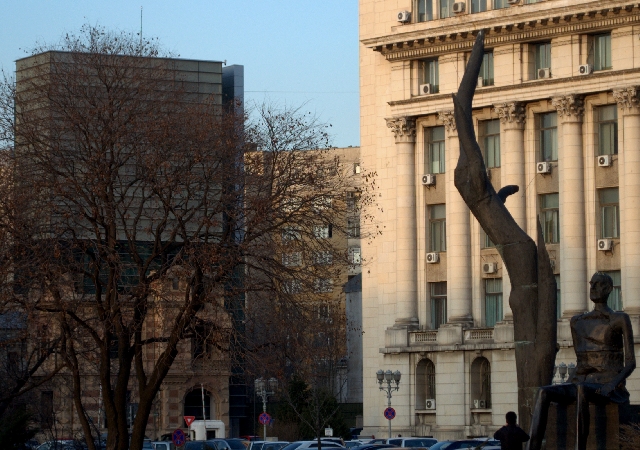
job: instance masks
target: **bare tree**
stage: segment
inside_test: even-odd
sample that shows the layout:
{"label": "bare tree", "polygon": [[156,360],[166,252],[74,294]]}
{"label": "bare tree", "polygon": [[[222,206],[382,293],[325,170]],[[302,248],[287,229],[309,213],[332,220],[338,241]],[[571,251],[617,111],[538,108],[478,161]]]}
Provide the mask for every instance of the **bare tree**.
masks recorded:
{"label": "bare tree", "polygon": [[[194,337],[217,353],[243,359],[250,349],[242,325],[246,295],[255,293],[274,312],[308,309],[296,294],[298,286],[311,289],[327,268],[292,265],[282,254],[298,253],[304,259],[325,251],[346,262],[347,254],[337,254],[333,240],[319,238],[328,227],[334,235],[346,235],[345,224],[334,221],[346,206],[332,194],[345,191],[338,161],[330,161],[321,153],[306,150],[329,147],[326,127],[299,110],[262,108],[251,123],[234,108],[223,109],[219,96],[201,94],[182,76],[173,59],[163,58],[157,44],[126,33],[112,33],[98,27],[85,27],[78,35],[68,34],[57,47],[37,47],[32,58],[18,61],[17,83],[5,82],[1,89],[0,134],[11,182],[5,185],[12,202],[5,227],[12,248],[3,268],[16,276],[3,279],[3,304],[17,311],[33,312],[46,323],[72,385],[74,407],[90,450],[94,450],[95,429],[83,391],[99,384],[107,424],[109,449],[141,449],[152,404],[167,374]],[[129,438],[127,390],[136,392],[138,407]]]}

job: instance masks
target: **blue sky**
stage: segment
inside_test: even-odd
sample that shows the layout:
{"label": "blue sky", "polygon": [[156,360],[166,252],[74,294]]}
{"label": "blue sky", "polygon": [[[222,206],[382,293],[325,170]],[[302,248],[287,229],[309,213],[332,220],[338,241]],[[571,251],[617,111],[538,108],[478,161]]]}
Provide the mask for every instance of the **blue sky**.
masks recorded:
{"label": "blue sky", "polygon": [[324,122],[332,124],[333,144],[337,146],[359,145],[358,46],[358,15],[357,0],[183,0],[176,1],[154,0],[125,1],[121,0],[2,0],[3,23],[0,29],[0,68],[11,72],[15,69],[14,61],[27,55],[37,42],[56,43],[65,32],[78,31],[83,24],[100,25],[107,28],[137,32],[140,28],[140,7],[143,6],[143,35],[158,38],[166,49],[185,58],[225,61],[229,64],[245,65],[245,97],[248,103],[261,103],[265,100],[292,106],[306,104],[305,110],[316,114]]}

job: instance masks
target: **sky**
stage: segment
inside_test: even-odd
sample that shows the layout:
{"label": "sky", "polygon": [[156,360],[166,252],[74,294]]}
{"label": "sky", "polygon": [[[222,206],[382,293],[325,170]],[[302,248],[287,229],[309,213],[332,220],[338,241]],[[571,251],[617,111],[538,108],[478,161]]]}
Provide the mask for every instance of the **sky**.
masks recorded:
{"label": "sky", "polygon": [[249,107],[267,102],[289,107],[302,106],[304,111],[317,115],[322,122],[331,124],[332,144],[339,147],[359,146],[358,43],[358,13],[357,0],[143,0],[2,0],[0,8],[4,20],[0,30],[0,69],[12,73],[15,69],[15,60],[27,56],[38,43],[58,43],[65,32],[78,32],[83,24],[98,25],[109,29],[139,32],[141,23],[140,10],[142,6],[142,31],[144,37],[157,37],[165,49],[184,58],[223,61],[244,66],[245,80],[245,100]]}

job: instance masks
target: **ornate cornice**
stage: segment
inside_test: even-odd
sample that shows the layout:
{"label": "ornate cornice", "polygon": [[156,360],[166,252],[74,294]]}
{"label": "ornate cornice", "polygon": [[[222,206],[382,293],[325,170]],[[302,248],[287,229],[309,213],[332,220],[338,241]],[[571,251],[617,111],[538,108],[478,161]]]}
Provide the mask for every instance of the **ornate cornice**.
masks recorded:
{"label": "ornate cornice", "polygon": [[[573,12],[555,10],[541,11],[534,11],[529,14],[487,19],[483,21],[465,21],[463,25],[458,21],[453,25],[446,23],[444,18],[442,26],[434,26],[424,29],[414,29],[409,32],[363,40],[363,44],[381,53],[390,61],[415,59],[433,55],[470,50],[479,30],[485,30],[485,47],[489,48],[515,42],[545,39],[563,35],[591,33],[595,31],[616,28],[640,23],[640,17],[637,13],[637,4],[593,9]],[[429,24],[434,25],[438,21],[433,21]]]}
{"label": "ornate cornice", "polygon": [[526,116],[526,108],[523,102],[513,101],[515,102],[509,102],[497,104],[494,105],[494,110],[498,115],[502,124],[513,124],[520,127],[524,127]]}
{"label": "ornate cornice", "polygon": [[446,131],[450,133],[456,133],[457,129],[453,110],[446,110],[438,112],[438,120],[444,123]]}
{"label": "ornate cornice", "polygon": [[416,122],[414,117],[394,117],[385,119],[388,127],[393,131],[395,137],[396,143],[405,142],[415,142],[416,138]]}
{"label": "ornate cornice", "polygon": [[613,90],[613,96],[619,106],[625,109],[636,109],[640,107],[640,86],[629,86],[631,87],[619,88]]}
{"label": "ornate cornice", "polygon": [[552,97],[551,101],[552,105],[558,111],[558,116],[565,120],[582,120],[584,113],[584,99],[583,95],[569,94],[560,96]]}

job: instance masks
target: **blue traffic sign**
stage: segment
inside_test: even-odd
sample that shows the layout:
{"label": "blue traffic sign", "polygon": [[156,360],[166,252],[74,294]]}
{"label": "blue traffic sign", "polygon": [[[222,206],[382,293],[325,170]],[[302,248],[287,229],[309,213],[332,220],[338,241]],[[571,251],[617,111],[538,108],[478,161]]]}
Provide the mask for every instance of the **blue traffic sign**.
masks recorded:
{"label": "blue traffic sign", "polygon": [[186,441],[186,437],[184,432],[180,429],[176,429],[172,434],[172,440],[174,444],[175,445],[179,447],[184,445]]}
{"label": "blue traffic sign", "polygon": [[395,418],[396,414],[395,410],[391,407],[387,407],[384,411],[384,417],[389,420],[391,420]]}
{"label": "blue traffic sign", "polygon": [[269,424],[271,421],[271,417],[268,413],[264,412],[259,415],[259,421],[261,425]]}

